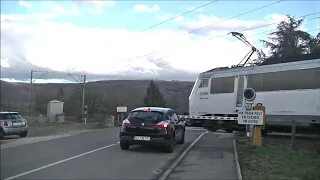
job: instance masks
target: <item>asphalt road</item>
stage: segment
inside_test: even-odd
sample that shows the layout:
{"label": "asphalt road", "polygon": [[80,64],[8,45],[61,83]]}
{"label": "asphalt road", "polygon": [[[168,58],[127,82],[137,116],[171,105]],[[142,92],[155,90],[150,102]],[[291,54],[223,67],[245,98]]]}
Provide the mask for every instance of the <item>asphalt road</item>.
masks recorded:
{"label": "asphalt road", "polygon": [[149,148],[140,146],[130,147],[130,151],[124,151],[120,149],[118,142],[118,137],[119,127],[105,129],[94,131],[79,135],[52,140],[5,149],[1,149],[1,179],[9,178],[19,175],[14,179],[140,179],[140,180],[157,178],[164,170],[179,154],[188,144],[204,131],[194,130],[186,130],[186,143],[183,145],[176,145],[174,153],[169,154],[158,148]]}

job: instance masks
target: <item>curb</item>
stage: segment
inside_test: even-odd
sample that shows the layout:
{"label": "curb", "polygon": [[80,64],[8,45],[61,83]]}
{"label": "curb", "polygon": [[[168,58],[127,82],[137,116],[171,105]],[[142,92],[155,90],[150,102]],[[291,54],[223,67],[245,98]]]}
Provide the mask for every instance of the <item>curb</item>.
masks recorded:
{"label": "curb", "polygon": [[234,156],[236,165],[237,175],[238,179],[237,177],[238,180],[242,180],[241,170],[239,161],[238,156],[236,142],[236,135],[234,134],[233,144],[234,150]]}
{"label": "curb", "polygon": [[208,131],[204,132],[197,137],[182,153],[173,163],[161,176],[158,180],[165,180],[170,174],[179,163],[186,155],[190,150],[200,139],[204,134],[209,133],[207,132]]}

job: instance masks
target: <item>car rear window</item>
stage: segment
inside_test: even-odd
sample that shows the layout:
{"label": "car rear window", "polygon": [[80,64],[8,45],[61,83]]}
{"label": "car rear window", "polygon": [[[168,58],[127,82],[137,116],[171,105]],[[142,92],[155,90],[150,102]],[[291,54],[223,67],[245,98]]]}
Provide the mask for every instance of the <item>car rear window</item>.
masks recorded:
{"label": "car rear window", "polygon": [[17,120],[24,119],[17,113],[1,113],[0,116],[0,120]]}
{"label": "car rear window", "polygon": [[165,118],[164,113],[156,111],[133,111],[135,112],[131,112],[128,117],[129,121],[140,120],[138,119],[150,120],[154,123],[157,123],[163,121]]}

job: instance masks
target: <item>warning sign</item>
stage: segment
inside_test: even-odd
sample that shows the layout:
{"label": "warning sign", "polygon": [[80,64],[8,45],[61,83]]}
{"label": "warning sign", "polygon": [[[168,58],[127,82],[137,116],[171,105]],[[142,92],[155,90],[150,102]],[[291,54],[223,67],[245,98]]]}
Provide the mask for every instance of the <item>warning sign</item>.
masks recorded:
{"label": "warning sign", "polygon": [[259,125],[263,125],[263,111],[259,110],[250,110],[248,111],[239,111],[238,114],[238,124],[244,124]]}

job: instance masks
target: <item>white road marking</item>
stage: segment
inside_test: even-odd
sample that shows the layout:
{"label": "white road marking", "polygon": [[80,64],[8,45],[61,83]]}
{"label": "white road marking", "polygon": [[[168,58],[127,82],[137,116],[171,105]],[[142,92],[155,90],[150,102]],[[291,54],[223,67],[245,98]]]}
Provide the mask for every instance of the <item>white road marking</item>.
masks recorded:
{"label": "white road marking", "polygon": [[49,164],[32,170],[28,171],[25,172],[17,175],[6,178],[3,180],[9,180],[17,178],[34,172],[50,167],[55,165],[60,164],[64,162],[72,160],[89,154],[105,149],[116,145],[120,143],[121,142],[116,142],[118,143],[111,144],[97,149],[80,154],[66,159]]}
{"label": "white road marking", "polygon": [[197,137],[198,138],[194,140],[183,152],[173,163],[162,175],[158,180],[165,180],[170,174],[178,164],[184,157],[188,152],[199,140],[204,134],[208,133],[208,131],[204,132]]}
{"label": "white road marking", "polygon": [[197,131],[206,131],[206,129],[199,127],[201,128],[195,127],[186,127],[186,130]]}

